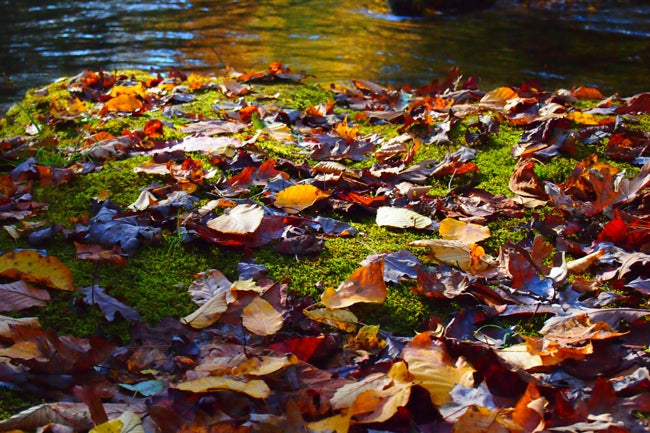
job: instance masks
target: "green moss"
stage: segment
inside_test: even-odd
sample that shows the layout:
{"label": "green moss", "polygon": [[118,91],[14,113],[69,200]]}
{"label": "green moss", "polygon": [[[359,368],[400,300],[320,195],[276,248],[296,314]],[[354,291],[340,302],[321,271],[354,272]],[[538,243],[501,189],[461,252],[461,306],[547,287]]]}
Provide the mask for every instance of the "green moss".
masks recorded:
{"label": "green moss", "polygon": [[40,401],[37,397],[27,393],[23,390],[19,391],[13,391],[8,389],[0,388],[0,419],[6,419],[14,414],[38,404]]}
{"label": "green moss", "polygon": [[51,186],[34,188],[34,195],[36,200],[48,203],[48,210],[47,217],[49,222],[57,224],[69,225],[72,217],[77,218],[84,214],[90,214],[92,200],[106,190],[110,195],[110,200],[123,207],[130,205],[138,198],[143,188],[156,181],[164,181],[160,177],[151,175],[134,173],[133,168],[150,161],[150,157],[135,157],[125,160],[108,162],[102,170],[84,175],[78,175],[70,182],[55,187]]}
{"label": "green moss", "polygon": [[521,130],[517,128],[501,123],[498,133],[489,135],[489,140],[488,144],[480,149],[476,156],[475,162],[479,168],[479,183],[476,187],[484,189],[496,195],[501,194],[512,197],[513,193],[508,189],[508,183],[517,161],[511,156],[511,148],[519,141],[521,134]]}

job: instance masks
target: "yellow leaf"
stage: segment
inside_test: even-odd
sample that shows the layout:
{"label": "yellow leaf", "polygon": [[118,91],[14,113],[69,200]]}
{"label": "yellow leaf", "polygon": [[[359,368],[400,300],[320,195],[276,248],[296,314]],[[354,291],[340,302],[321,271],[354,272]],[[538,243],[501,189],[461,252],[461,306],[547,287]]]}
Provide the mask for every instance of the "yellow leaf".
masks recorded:
{"label": "yellow leaf", "polygon": [[521,427],[506,417],[507,411],[501,410],[493,410],[480,406],[475,405],[468,408],[466,412],[457,420],[452,430],[453,433],[508,433],[521,431]]}
{"label": "yellow leaf", "polygon": [[73,278],[70,269],[57,258],[53,256],[41,256],[37,251],[31,250],[24,250],[8,253],[0,257],[0,276],[11,278],[16,280],[20,279],[44,285],[51,288],[68,291],[74,290]]}
{"label": "yellow leaf", "polygon": [[288,213],[293,214],[297,213],[304,209],[308,208],[320,199],[328,197],[329,194],[312,185],[293,185],[279,192],[275,199],[275,206],[282,209]]}
{"label": "yellow leaf", "polygon": [[122,86],[118,85],[112,87],[110,94],[111,97],[116,97],[120,95],[139,96],[143,98],[145,97],[145,90],[140,82],[136,85],[132,86]]}
{"label": "yellow leaf", "polygon": [[312,430],[324,432],[348,433],[350,425],[351,414],[345,411],[340,414],[315,422],[308,423],[308,428]]}
{"label": "yellow leaf", "polygon": [[336,292],[332,288],[328,289],[322,294],[321,301],[327,308],[332,309],[344,308],[351,305],[361,302],[376,303],[383,303],[387,295],[387,291],[384,279],[384,262],[383,259],[371,263],[369,266],[359,268],[351,275],[349,279],[342,283]]}
{"label": "yellow leaf", "polygon": [[105,109],[111,111],[122,111],[129,112],[137,110],[142,108],[143,104],[136,96],[128,94],[122,94],[115,97],[106,102],[104,106]]}
{"label": "yellow leaf", "polygon": [[587,125],[599,125],[599,123],[592,114],[588,113],[584,113],[579,111],[572,111],[566,115],[566,118],[576,123]]}
{"label": "yellow leaf", "polygon": [[88,432],[91,433],[121,433],[124,423],[119,419],[114,419],[106,422],[95,427]]}
{"label": "yellow leaf", "polygon": [[139,416],[132,412],[126,411],[120,415],[120,417],[106,422],[95,427],[88,432],[90,433],[146,433],[142,425],[142,421]]}
{"label": "yellow leaf", "polygon": [[432,340],[428,334],[422,333],[417,336],[403,349],[401,357],[408,365],[408,370],[414,377],[414,382],[425,388],[429,393],[434,404],[441,405],[451,401],[450,392],[457,383],[469,387],[473,387],[473,374],[475,370],[461,357],[454,363],[443,344],[437,341]]}
{"label": "yellow leaf", "polygon": [[338,309],[334,310],[327,308],[315,308],[311,309],[309,307],[303,310],[303,314],[310,319],[339,329],[346,332],[355,332],[357,328],[358,320],[354,314],[348,310],[344,309]]}
{"label": "yellow leaf", "polygon": [[196,393],[208,392],[220,390],[229,390],[245,394],[255,398],[267,398],[270,394],[270,389],[263,380],[253,380],[245,382],[222,376],[208,376],[199,379],[182,382],[174,386],[174,388],[185,391]]}
{"label": "yellow leaf", "polygon": [[257,376],[265,376],[274,373],[287,367],[298,363],[299,361],[295,355],[291,354],[290,355],[281,357],[264,356],[260,357],[254,357],[249,359],[238,366],[233,371],[233,375],[242,376],[242,375]]}
{"label": "yellow leaf", "polygon": [[446,218],[440,222],[439,232],[441,237],[446,240],[455,240],[470,244],[479,242],[490,237],[490,231],[488,227],[483,226],[476,224],[464,222],[451,218]]}
{"label": "yellow leaf", "polygon": [[283,319],[282,314],[275,309],[269,302],[261,298],[257,297],[248,305],[242,310],[242,323],[244,327],[254,334],[265,336],[274,334],[282,328],[283,324]]}

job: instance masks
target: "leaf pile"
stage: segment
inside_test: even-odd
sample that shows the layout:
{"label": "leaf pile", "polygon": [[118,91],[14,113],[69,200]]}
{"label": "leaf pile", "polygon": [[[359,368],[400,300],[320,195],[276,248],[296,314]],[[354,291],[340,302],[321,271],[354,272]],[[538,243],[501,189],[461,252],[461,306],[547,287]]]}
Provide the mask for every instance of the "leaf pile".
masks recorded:
{"label": "leaf pile", "polygon": [[[649,121],[650,93],[606,98],[593,88],[547,91],[528,84],[482,91],[453,71],[447,79],[419,89],[394,89],[357,79],[348,87],[331,86],[331,101],[300,110],[277,107],[273,96],[260,93],[252,104],[256,83],[297,82],[306,77],[273,63],[268,70],[218,79],[176,71],[147,78],[87,71],[63,83],[65,99],[51,97],[49,111],[25,125],[25,133],[0,139],[3,160],[16,162],[0,176],[1,219],[7,236],[46,249],[53,241],[74,245],[77,260],[89,260],[97,266],[125,266],[146,245],[153,245],[169,232],[184,244],[213,244],[226,251],[239,250],[251,259],[238,263],[238,276],[233,282],[218,269],[204,269],[186,289],[196,307],[192,313],[153,324],[143,323],[140,313],[99,285],[76,288],[70,270],[57,258],[35,249],[9,251],[0,257],[2,310],[14,315],[0,317],[0,380],[4,388],[35,394],[47,401],[0,422],[0,431],[281,432],[424,432],[647,431],[650,408],[648,270],[650,255],[650,136],[634,125]],[[354,222],[370,218],[382,228],[417,234],[400,249],[371,254],[336,288],[324,287],[318,300],[295,295],[290,276],[280,282],[268,277],[268,268],[251,260],[262,247],[303,260],[327,251],[327,239],[362,238]],[[141,157],[133,172],[158,179],[140,191],[138,199],[123,208],[102,193],[68,226],[44,223],[48,204],[33,200],[37,188],[56,188],[103,169],[110,161]],[[98,306],[104,321],[127,321],[130,343],[122,344],[101,335],[63,336],[18,313],[50,303],[50,290],[74,291],[81,303]],[[406,285],[420,297],[463,306],[449,317],[427,317],[416,336],[398,336],[360,320],[359,304],[381,305],[398,285]],[[520,139],[509,151],[515,164],[508,183],[509,197],[482,189],[481,153],[488,151],[499,128],[518,128]],[[87,135],[75,150],[54,142],[55,149],[70,161],[61,167],[30,156],[53,144],[42,129],[57,130],[72,124]],[[490,254],[491,224],[514,218],[529,218],[522,241],[506,241]],[[187,111],[196,96],[220,91],[211,117]],[[562,181],[544,173],[557,158],[568,156],[578,161]],[[142,128],[125,129],[119,137],[101,129],[102,125],[123,119],[142,120]],[[270,141],[296,157],[292,159],[272,156],[262,143]],[[427,158],[427,150],[457,144],[439,159]],[[398,133],[389,138],[371,130],[392,125]],[[514,322],[541,325],[526,334]],[[443,195],[433,187],[449,185]]]}

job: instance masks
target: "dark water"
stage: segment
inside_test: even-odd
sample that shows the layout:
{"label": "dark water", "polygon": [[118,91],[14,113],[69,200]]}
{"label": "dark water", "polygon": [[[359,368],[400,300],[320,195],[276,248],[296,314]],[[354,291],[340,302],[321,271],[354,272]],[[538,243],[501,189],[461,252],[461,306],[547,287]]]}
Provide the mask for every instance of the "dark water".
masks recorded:
{"label": "dark water", "polygon": [[443,76],[456,64],[465,75],[477,75],[480,87],[487,88],[534,79],[549,87],[569,87],[582,84],[596,86],[606,93],[618,92],[625,96],[650,89],[648,74],[650,63],[650,4],[646,1],[631,1],[625,5],[592,11],[585,8],[567,11],[533,10],[520,7],[512,0],[489,10],[462,15],[442,15],[416,20],[392,16],[382,0],[333,1],[327,0],[228,1],[182,0],[71,1],[55,0],[34,1],[0,0],[0,104],[5,105],[20,98],[26,89],[48,83],[59,76],[76,74],[84,69],[102,67],[107,70],[135,67],[163,71],[170,67],[207,72],[220,72],[226,63],[240,71],[261,69],[274,60],[290,65],[294,71],[305,70],[321,81],[363,78],[394,85],[406,84],[421,85]]}

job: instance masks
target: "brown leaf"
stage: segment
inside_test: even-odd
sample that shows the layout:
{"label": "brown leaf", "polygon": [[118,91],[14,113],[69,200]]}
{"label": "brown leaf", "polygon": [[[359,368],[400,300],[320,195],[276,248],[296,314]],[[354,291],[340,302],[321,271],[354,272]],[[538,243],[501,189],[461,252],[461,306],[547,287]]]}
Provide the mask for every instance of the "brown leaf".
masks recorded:
{"label": "brown leaf", "polygon": [[245,394],[255,398],[267,398],[270,394],[270,390],[264,381],[260,380],[243,381],[228,377],[207,376],[202,378],[178,383],[172,387],[183,391],[187,391],[197,393],[211,392],[221,390],[229,390]]}
{"label": "brown leaf", "polygon": [[125,256],[121,251],[119,245],[115,245],[112,249],[108,250],[104,249],[102,246],[94,244],[82,244],[74,241],[74,243],[76,250],[76,258],[82,260],[89,260],[98,263],[106,264],[108,263],[123,266],[127,265]]}
{"label": "brown leaf", "polygon": [[36,288],[21,280],[15,282],[4,284],[0,284],[0,296],[3,300],[0,304],[0,311],[13,311],[36,307],[45,306],[50,299],[49,293],[45,290]]}

